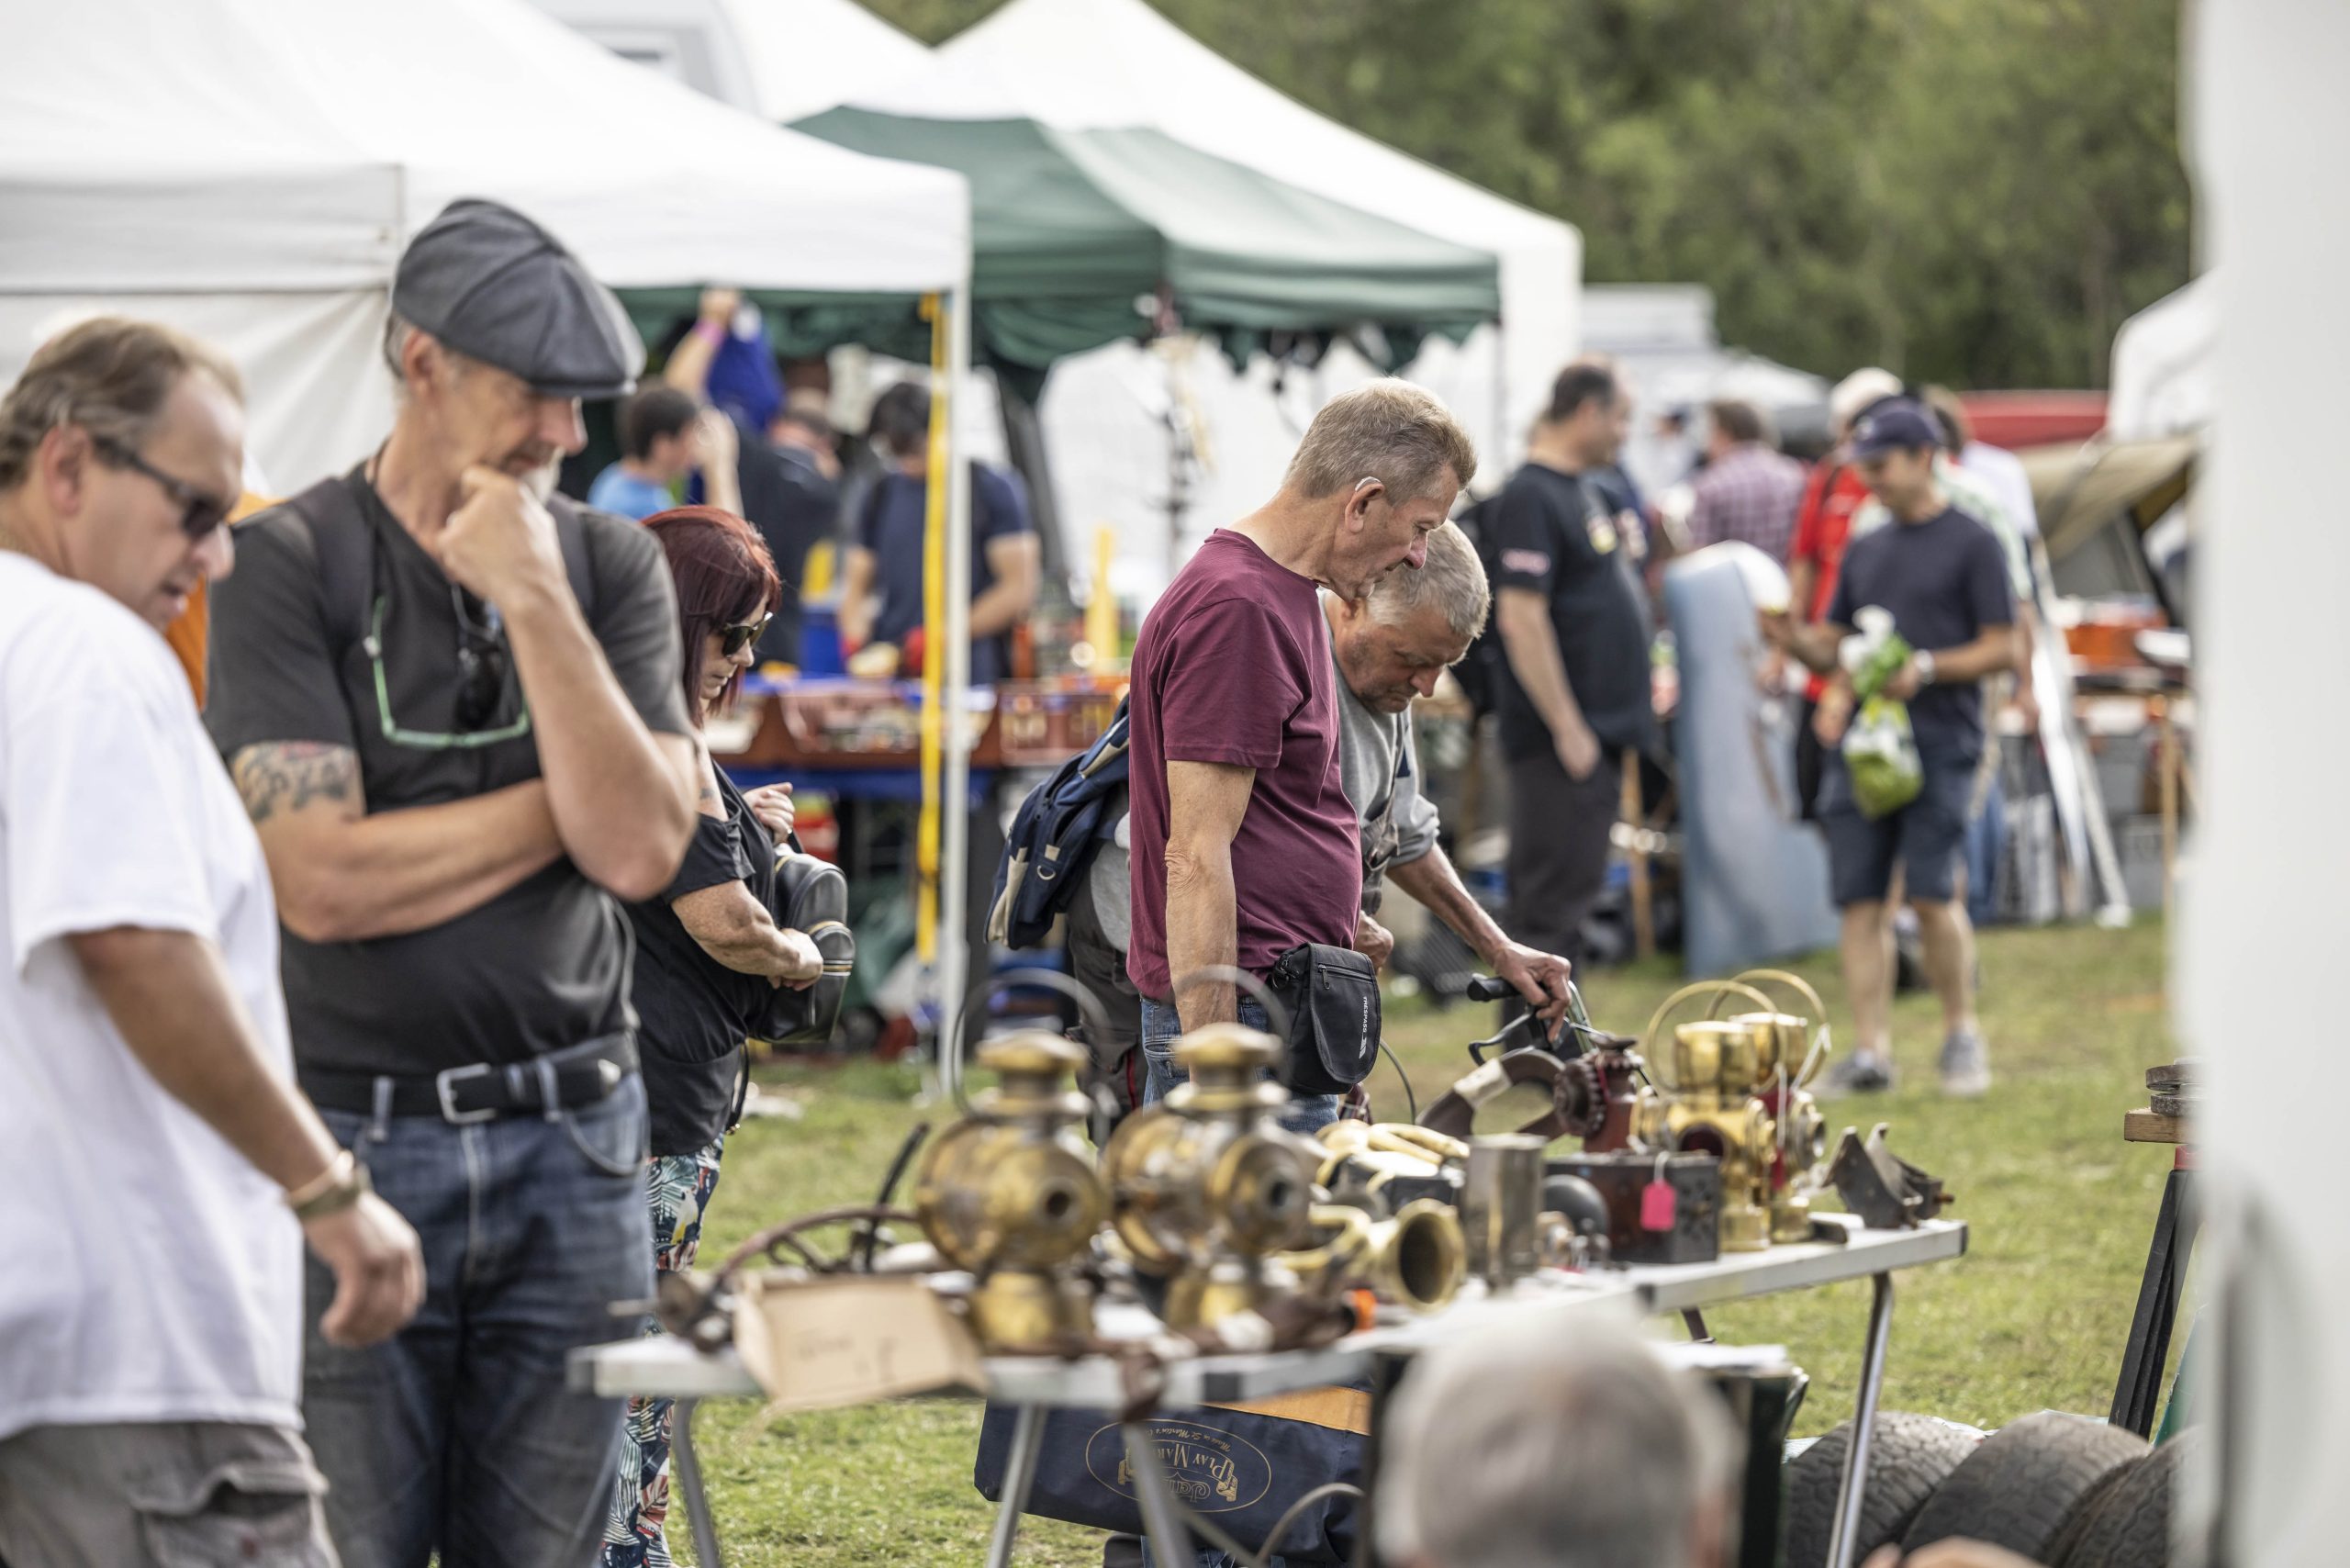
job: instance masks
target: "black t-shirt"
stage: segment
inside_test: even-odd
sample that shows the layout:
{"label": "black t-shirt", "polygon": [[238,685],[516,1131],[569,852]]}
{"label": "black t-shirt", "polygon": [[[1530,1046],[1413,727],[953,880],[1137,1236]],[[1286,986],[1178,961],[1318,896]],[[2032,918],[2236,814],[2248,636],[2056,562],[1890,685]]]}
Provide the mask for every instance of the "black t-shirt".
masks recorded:
{"label": "black t-shirt", "polygon": [[805,453],[775,445],[759,437],[744,435],[740,442],[738,471],[744,514],[763,537],[785,588],[772,622],[756,649],[759,660],[798,665],[800,659],[801,593],[806,559],[815,544],[834,535],[841,502],[838,482],[825,477]]}
{"label": "black t-shirt", "polygon": [[[2004,554],[1997,539],[1984,524],[1953,508],[1920,523],[1888,522],[1848,543],[1825,621],[1851,630],[1860,609],[1875,604],[1893,614],[1896,630],[1915,648],[1935,653],[1972,643],[1989,628],[2015,624],[2015,608]],[[1922,756],[1931,760],[1979,758],[1985,740],[1979,684],[1953,682],[1927,686],[1907,702],[1912,731]]]}
{"label": "black t-shirt", "polygon": [[677,898],[738,880],[765,906],[771,906],[775,856],[773,838],[745,806],[742,793],[722,768],[716,771],[724,817],[698,816],[694,834],[676,879],[659,899],[626,906],[639,945],[632,990],[651,1119],[651,1153],[678,1155],[705,1148],[723,1132],[743,1064],[745,1038],[774,991],[767,978],[732,969],[709,954],[686,928],[672,906]]}
{"label": "black t-shirt", "polygon": [[[1609,750],[1650,746],[1653,738],[1650,653],[1651,628],[1646,600],[1631,560],[1604,500],[1576,476],[1529,462],[1513,474],[1493,511],[1495,588],[1527,588],[1544,594],[1572,693],[1595,734]],[[1504,662],[1498,704],[1501,742],[1507,760],[1516,761],[1554,752],[1554,742],[1547,724]]]}
{"label": "black t-shirt", "polygon": [[[309,531],[289,507],[270,510],[237,529],[235,571],[213,586],[207,725],[225,757],[261,743],[317,742],[356,751],[370,814],[457,801],[542,777],[532,734],[456,748],[427,738],[456,731],[460,613],[448,578],[355,472],[341,479],[369,535],[364,593],[330,605]],[[626,988],[632,944],[620,904],[563,857],[484,904],[438,926],[406,935],[318,945],[284,932],[283,974],[297,1061],[307,1069],[418,1075],[471,1063],[520,1061],[632,1025]],[[587,561],[588,623],[628,700],[654,732],[687,734],[676,598],[657,541],[634,522],[582,509],[574,514]],[[505,693],[478,734],[512,727],[523,712],[518,676],[509,657]],[[381,603],[380,668],[369,652],[364,630]]]}

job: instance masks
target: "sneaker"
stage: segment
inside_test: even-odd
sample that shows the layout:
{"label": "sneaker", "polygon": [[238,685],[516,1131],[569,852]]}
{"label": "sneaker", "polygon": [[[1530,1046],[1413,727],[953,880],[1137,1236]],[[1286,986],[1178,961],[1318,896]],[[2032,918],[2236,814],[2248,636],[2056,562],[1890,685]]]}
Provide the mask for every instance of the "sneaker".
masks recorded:
{"label": "sneaker", "polygon": [[1819,1080],[1817,1092],[1820,1097],[1827,1098],[1856,1093],[1875,1093],[1889,1091],[1893,1082],[1891,1066],[1888,1058],[1874,1054],[1855,1054],[1835,1063]]}
{"label": "sneaker", "polygon": [[1964,1029],[1952,1032],[1942,1044],[1939,1062],[1942,1091],[1953,1097],[1979,1097],[1989,1090],[1992,1080],[1986,1046],[1978,1031]]}

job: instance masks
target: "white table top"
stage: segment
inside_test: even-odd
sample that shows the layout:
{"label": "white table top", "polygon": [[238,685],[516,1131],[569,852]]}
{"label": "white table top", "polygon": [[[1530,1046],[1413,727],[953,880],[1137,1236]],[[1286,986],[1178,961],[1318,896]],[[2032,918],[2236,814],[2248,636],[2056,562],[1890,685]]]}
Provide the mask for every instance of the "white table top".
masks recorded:
{"label": "white table top", "polygon": [[[1473,1290],[1443,1312],[1385,1325],[1315,1350],[1200,1357],[1168,1365],[1162,1406],[1174,1409],[1257,1398],[1294,1389],[1348,1382],[1365,1374],[1376,1352],[1413,1352],[1476,1329],[1498,1314],[1526,1311],[1640,1314],[1684,1310],[1871,1275],[1962,1256],[1968,1238],[1964,1222],[1934,1220],[1915,1230],[1871,1231],[1851,1226],[1847,1244],[1807,1243],[1723,1255],[1709,1263],[1633,1267],[1583,1275],[1547,1273],[1495,1297]],[[706,1356],[676,1338],[665,1335],[581,1350],[572,1355],[572,1385],[601,1396],[643,1395],[679,1398],[760,1395],[761,1391],[731,1350]],[[1125,1398],[1119,1366],[1106,1356],[1068,1361],[1041,1357],[990,1357],[984,1361],[989,1397],[1007,1403],[1097,1410],[1116,1408]],[[1113,1338],[1147,1338],[1156,1322],[1137,1307],[1107,1305],[1099,1329]]]}

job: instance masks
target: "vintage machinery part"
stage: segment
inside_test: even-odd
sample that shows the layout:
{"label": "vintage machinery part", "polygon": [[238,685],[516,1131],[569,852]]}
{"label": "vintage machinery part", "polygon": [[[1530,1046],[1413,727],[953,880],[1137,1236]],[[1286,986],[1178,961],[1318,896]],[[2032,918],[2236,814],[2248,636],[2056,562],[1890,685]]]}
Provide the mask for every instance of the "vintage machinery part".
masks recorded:
{"label": "vintage machinery part", "polygon": [[1759,1250],[1770,1242],[1773,1178],[1776,1164],[1776,1127],[1765,1106],[1752,1092],[1758,1051],[1756,1028],[1739,1023],[1703,1019],[1675,1027],[1673,1051],[1677,1089],[1670,1095],[1646,1092],[1634,1112],[1634,1143],[1650,1150],[1712,1154],[1721,1162],[1721,1245],[1726,1251]]}
{"label": "vintage machinery part", "polygon": [[1646,1060],[1633,1048],[1637,1043],[1628,1037],[1610,1035],[1600,1037],[1609,1043],[1583,1058],[1598,1081],[1603,1114],[1599,1129],[1583,1136],[1585,1152],[1598,1153],[1627,1149],[1630,1147],[1632,1117],[1640,1093],[1650,1081]]}
{"label": "vintage machinery part", "polygon": [[1352,1288],[1368,1287],[1379,1300],[1424,1313],[1442,1307],[1454,1297],[1466,1275],[1466,1244],[1458,1213],[1438,1200],[1420,1199],[1406,1204],[1391,1218],[1377,1219],[1360,1208],[1339,1204],[1314,1204],[1309,1211],[1311,1224],[1322,1238],[1314,1249],[1283,1254],[1280,1261],[1314,1289],[1332,1296]]}
{"label": "vintage machinery part", "polygon": [[1853,1126],[1844,1129],[1828,1176],[1845,1204],[1871,1229],[1913,1228],[1923,1220],[1934,1219],[1952,1200],[1940,1179],[1893,1154],[1886,1143],[1887,1124],[1878,1123],[1864,1144]]}
{"label": "vintage machinery part", "polygon": [[1609,1217],[1607,1204],[1598,1189],[1587,1179],[1572,1173],[1546,1168],[1541,1198],[1542,1213],[1558,1215],[1576,1236],[1605,1238],[1608,1236]]}
{"label": "vintage machinery part", "polygon": [[1174,1056],[1190,1078],[1164,1101],[1137,1111],[1124,1123],[1102,1152],[1100,1168],[1110,1196],[1112,1224],[1140,1271],[1169,1279],[1162,1316],[1176,1328],[1213,1327],[1227,1316],[1254,1310],[1294,1283],[1275,1258],[1307,1245],[1318,1146],[1279,1128],[1272,1116],[1289,1100],[1285,1090],[1261,1076],[1280,1061],[1281,1045],[1266,1033],[1232,1023],[1197,1028],[1175,1042]]}
{"label": "vintage machinery part", "polygon": [[[1551,1178],[1569,1175],[1588,1182],[1605,1203],[1609,1255],[1616,1263],[1691,1263],[1715,1260],[1721,1250],[1719,1211],[1721,1190],[1719,1164],[1713,1157],[1697,1153],[1644,1155],[1625,1151],[1558,1156],[1545,1162]],[[1662,1185],[1662,1196],[1651,1192]]]}
{"label": "vintage machinery part", "polygon": [[967,1304],[971,1326],[984,1346],[998,1351],[1045,1350],[1091,1334],[1092,1284],[1076,1266],[1108,1215],[1109,1204],[1097,1172],[1076,1135],[1089,1106],[1072,1081],[1086,1058],[1081,1047],[1044,1030],[1024,1030],[982,1045],[979,1064],[1000,1074],[1000,1086],[976,1096],[969,1114],[930,1143],[917,1175],[913,1207],[924,1232],[947,1262],[974,1273],[976,1283]]}
{"label": "vintage machinery part", "polygon": [[1680,1005],[1695,997],[1733,991],[1751,1002],[1763,1013],[1775,1011],[1769,996],[1740,980],[1707,980],[1687,984],[1670,994],[1658,1007],[1639,1038],[1639,1052],[1651,1066],[1651,1075],[1658,1077],[1661,1087],[1678,1093],[1682,1086],[1671,1078],[1655,1073],[1657,1036],[1661,1025]]}
{"label": "vintage machinery part", "polygon": [[[1569,980],[1567,1007],[1560,1024],[1548,1036],[1537,1036],[1537,1047],[1550,1050],[1552,1054],[1570,1058],[1581,1053],[1602,1034],[1593,1026],[1578,986]],[[1478,976],[1465,982],[1462,993],[1467,1000],[1478,1002],[1505,1002],[1519,996],[1515,987],[1497,976]],[[1490,1037],[1472,1043],[1468,1048],[1473,1061],[1483,1065],[1484,1049],[1498,1047],[1515,1033],[1531,1033],[1536,1014],[1529,1011],[1518,1014]]]}
{"label": "vintage machinery part", "polygon": [[1496,1135],[1472,1139],[1460,1216],[1467,1241],[1469,1268],[1496,1291],[1532,1273],[1539,1265],[1544,1139],[1528,1135]]}
{"label": "vintage machinery part", "polygon": [[1589,1057],[1564,1060],[1544,1050],[1528,1047],[1491,1059],[1460,1079],[1420,1116],[1420,1126],[1454,1139],[1470,1137],[1477,1110],[1518,1084],[1535,1084],[1550,1091],[1551,1109],[1515,1129],[1519,1134],[1549,1140],[1566,1136],[1591,1137],[1606,1125],[1607,1108],[1604,1081]]}
{"label": "vintage machinery part", "polygon": [[[1756,1027],[1761,1075],[1753,1090],[1773,1116],[1777,1129],[1777,1150],[1772,1182],[1771,1230],[1774,1242],[1797,1242],[1810,1238],[1809,1199],[1825,1181],[1826,1124],[1815,1100],[1806,1090],[1833,1050],[1826,1004],[1815,988],[1799,975],[1784,969],[1762,968],[1741,972],[1733,980],[1777,986],[1796,993],[1811,1011],[1807,1015],[1776,1011],[1734,1014],[1731,1021]],[[1711,1018],[1729,993],[1723,991],[1707,1011]]]}
{"label": "vintage machinery part", "polygon": [[[1730,978],[1733,983],[1749,984],[1773,983],[1796,991],[1811,1009],[1805,1016],[1812,1023],[1796,1067],[1790,1071],[1796,1088],[1807,1087],[1833,1051],[1830,1012],[1818,991],[1798,974],[1779,969],[1759,968],[1743,971]],[[1718,997],[1707,1014],[1710,1018],[1720,1004]]]}
{"label": "vintage machinery part", "polygon": [[1467,1144],[1413,1124],[1371,1124],[1341,1119],[1324,1127],[1315,1136],[1324,1152],[1315,1178],[1334,1202],[1350,1204],[1380,1217],[1393,1217],[1404,1204],[1425,1197],[1458,1206]]}

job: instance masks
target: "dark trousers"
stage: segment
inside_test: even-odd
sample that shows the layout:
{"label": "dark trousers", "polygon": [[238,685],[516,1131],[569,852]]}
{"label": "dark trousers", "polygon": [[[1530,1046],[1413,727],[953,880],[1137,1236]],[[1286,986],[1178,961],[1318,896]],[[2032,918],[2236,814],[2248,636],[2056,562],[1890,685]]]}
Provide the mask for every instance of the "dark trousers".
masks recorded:
{"label": "dark trousers", "polygon": [[1509,763],[1508,863],[1511,937],[1538,950],[1561,955],[1581,969],[1584,957],[1580,933],[1605,889],[1610,855],[1611,831],[1619,812],[1621,782],[1619,757],[1605,749],[1600,761],[1585,779],[1573,779],[1553,754],[1548,753]]}

